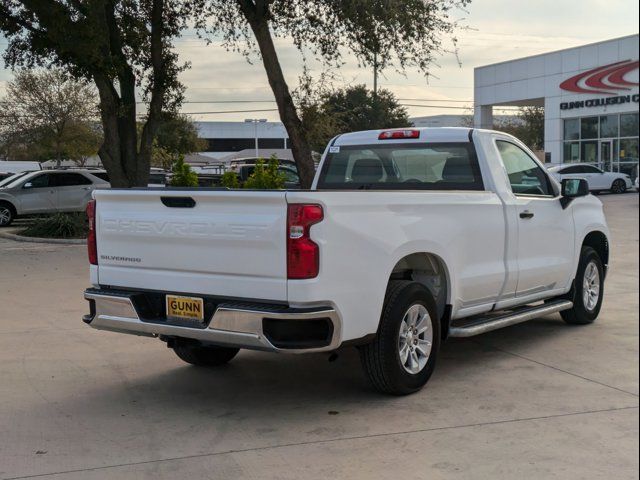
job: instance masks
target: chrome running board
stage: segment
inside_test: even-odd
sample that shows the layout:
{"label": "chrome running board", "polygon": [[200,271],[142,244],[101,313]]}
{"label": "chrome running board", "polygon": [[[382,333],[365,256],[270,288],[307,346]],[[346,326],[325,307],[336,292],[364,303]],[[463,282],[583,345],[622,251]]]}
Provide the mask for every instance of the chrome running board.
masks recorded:
{"label": "chrome running board", "polygon": [[460,325],[452,325],[449,330],[449,337],[456,337],[460,338],[469,337],[486,333],[498,329],[514,325],[536,318],[569,309],[573,307],[573,302],[566,300],[559,300],[541,305],[521,307],[501,315],[484,317],[473,317],[469,319],[460,319],[468,323]]}

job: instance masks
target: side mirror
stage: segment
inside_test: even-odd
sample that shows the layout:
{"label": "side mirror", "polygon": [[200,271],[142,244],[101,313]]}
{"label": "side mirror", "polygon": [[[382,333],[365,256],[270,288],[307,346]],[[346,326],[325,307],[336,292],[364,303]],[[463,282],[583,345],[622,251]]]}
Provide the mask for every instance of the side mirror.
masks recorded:
{"label": "side mirror", "polygon": [[584,179],[575,179],[563,179],[561,183],[562,188],[561,193],[563,197],[574,198],[589,195],[589,189],[588,182]]}
{"label": "side mirror", "polygon": [[23,185],[23,189],[28,189],[33,188],[33,186],[32,182],[27,182]]}
{"label": "side mirror", "polygon": [[561,183],[561,204],[563,209],[567,208],[574,198],[586,196],[590,194],[588,183],[585,179],[563,179]]}

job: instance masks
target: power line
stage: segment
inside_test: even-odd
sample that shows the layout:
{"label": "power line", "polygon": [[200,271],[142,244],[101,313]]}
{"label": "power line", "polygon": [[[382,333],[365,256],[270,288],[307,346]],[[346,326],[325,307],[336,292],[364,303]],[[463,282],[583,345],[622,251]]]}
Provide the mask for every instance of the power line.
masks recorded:
{"label": "power line", "polygon": [[[221,111],[199,112],[181,112],[182,114],[187,115],[199,115],[216,114],[239,113],[267,112],[278,111],[277,109],[254,109],[252,110],[233,110]],[[147,115],[142,113],[138,115]]]}

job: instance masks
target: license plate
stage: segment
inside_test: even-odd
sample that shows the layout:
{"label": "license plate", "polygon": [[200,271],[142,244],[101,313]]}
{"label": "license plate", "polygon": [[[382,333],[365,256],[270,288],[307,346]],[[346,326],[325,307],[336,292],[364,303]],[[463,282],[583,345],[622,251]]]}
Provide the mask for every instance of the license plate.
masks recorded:
{"label": "license plate", "polygon": [[166,295],[166,305],[167,319],[190,320],[196,320],[202,322],[204,319],[204,307],[202,298],[170,295]]}

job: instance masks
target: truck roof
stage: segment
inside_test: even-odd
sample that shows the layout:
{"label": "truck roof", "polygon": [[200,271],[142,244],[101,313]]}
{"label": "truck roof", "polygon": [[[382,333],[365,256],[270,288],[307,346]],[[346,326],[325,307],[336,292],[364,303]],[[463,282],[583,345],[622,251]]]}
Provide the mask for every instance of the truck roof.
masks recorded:
{"label": "truck roof", "polygon": [[[336,137],[331,144],[335,146],[372,144],[403,143],[423,143],[427,142],[431,143],[448,142],[468,142],[471,128],[451,127],[407,127],[403,128],[382,129],[363,131],[342,134]],[[419,131],[419,136],[416,138],[392,139],[380,140],[379,136],[382,132],[393,131]]]}

